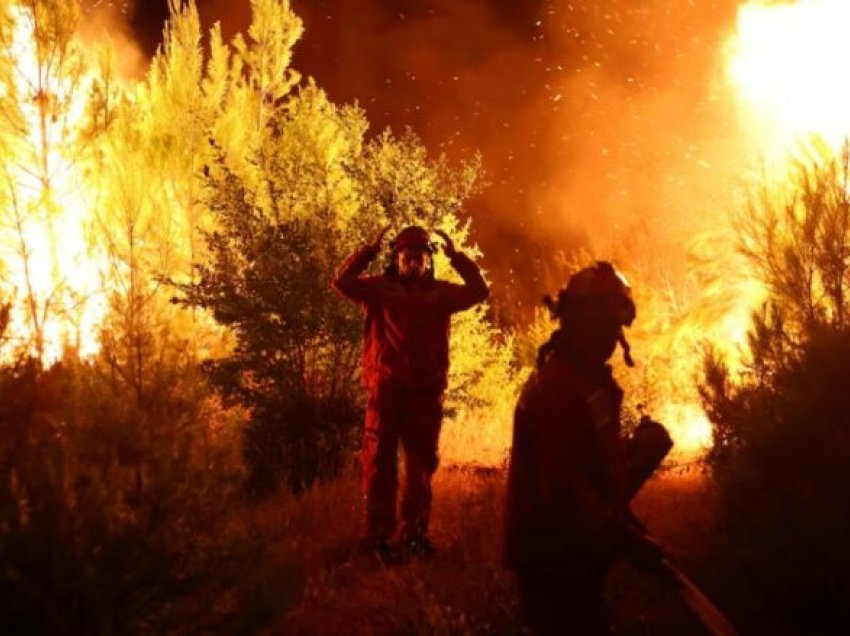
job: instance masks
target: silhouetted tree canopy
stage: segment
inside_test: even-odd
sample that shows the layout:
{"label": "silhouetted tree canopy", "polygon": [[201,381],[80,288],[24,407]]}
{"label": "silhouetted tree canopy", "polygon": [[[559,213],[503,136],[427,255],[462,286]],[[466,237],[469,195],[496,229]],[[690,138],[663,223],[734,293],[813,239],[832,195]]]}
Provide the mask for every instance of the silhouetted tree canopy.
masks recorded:
{"label": "silhouetted tree canopy", "polygon": [[746,613],[760,628],[776,633],[826,633],[846,630],[850,623],[846,601],[850,596],[850,507],[850,394],[846,389],[850,370],[850,329],[847,300],[850,289],[850,155],[847,144],[837,156],[818,146],[794,166],[791,179],[783,186],[767,187],[753,200],[739,228],[742,250],[767,288],[767,303],[753,315],[749,361],[744,377],[736,383],[720,359],[708,355],[702,391],[705,407],[716,428],[710,463],[721,493],[719,554],[740,577],[740,591],[748,593]]}

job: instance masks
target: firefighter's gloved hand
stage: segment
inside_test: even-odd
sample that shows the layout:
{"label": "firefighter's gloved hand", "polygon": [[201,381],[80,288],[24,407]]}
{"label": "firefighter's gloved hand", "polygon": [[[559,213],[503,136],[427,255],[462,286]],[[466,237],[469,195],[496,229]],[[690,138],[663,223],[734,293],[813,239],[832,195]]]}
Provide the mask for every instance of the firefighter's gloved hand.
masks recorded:
{"label": "firefighter's gloved hand", "polygon": [[625,519],[628,524],[639,531],[644,534],[648,534],[648,530],[641,520],[634,514],[630,508],[627,508],[625,514]]}
{"label": "firefighter's gloved hand", "polygon": [[376,255],[380,253],[382,249],[383,240],[388,231],[390,230],[391,226],[387,225],[380,230],[369,244],[370,250]]}
{"label": "firefighter's gloved hand", "polygon": [[443,250],[446,256],[451,258],[458,253],[455,247],[453,242],[446,232],[437,229],[433,231],[442,238],[444,242],[443,246]]}

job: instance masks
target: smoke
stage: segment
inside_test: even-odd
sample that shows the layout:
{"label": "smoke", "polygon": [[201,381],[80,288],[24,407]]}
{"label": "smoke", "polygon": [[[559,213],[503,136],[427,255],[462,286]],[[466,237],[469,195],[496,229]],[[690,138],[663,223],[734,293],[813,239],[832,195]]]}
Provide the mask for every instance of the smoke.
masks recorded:
{"label": "smoke", "polygon": [[[729,207],[739,179],[742,144],[735,104],[723,76],[722,42],[734,26],[738,0],[710,0],[673,3],[665,0],[344,0],[293,0],[292,6],[305,22],[306,32],[296,49],[294,64],[305,76],[313,76],[336,102],[358,102],[366,111],[375,133],[388,125],[398,132],[409,126],[434,150],[458,159],[480,149],[490,186],[468,206],[476,236],[485,253],[485,262],[508,314],[516,313],[562,282],[565,260],[582,248],[632,258],[662,258],[684,269],[684,246],[689,236],[715,222]],[[202,20],[208,25],[220,20],[226,37],[246,28],[250,17],[248,1],[198,0]],[[137,3],[130,20],[148,52],[161,29],[163,2]]]}
{"label": "smoke", "polygon": [[685,267],[685,246],[692,235],[722,223],[740,188],[746,137],[739,128],[735,99],[725,77],[723,42],[733,27],[738,3],[732,0],[685,4],[671,11],[669,2],[654,0],[640,3],[640,8],[624,8],[635,3],[609,1],[605,9],[593,8],[578,9],[561,2],[561,17],[549,20],[549,34],[554,42],[553,57],[561,61],[559,75],[542,96],[551,101],[557,98],[564,108],[550,108],[546,117],[561,136],[546,148],[556,166],[557,178],[535,203],[552,212],[556,223],[548,229],[558,236],[560,228],[582,227],[594,248],[645,259],[666,257],[665,267]]}
{"label": "smoke", "polygon": [[83,41],[92,43],[104,41],[105,35],[109,38],[116,53],[115,59],[119,76],[123,78],[141,77],[146,70],[147,58],[129,24],[127,18],[131,2],[109,2],[102,0],[87,0],[82,3],[83,16],[79,33]]}
{"label": "smoke", "polygon": [[432,149],[458,156],[481,150],[491,185],[469,209],[490,270],[505,298],[516,293],[516,302],[536,301],[543,291],[561,283],[559,260],[583,248],[606,252],[680,252],[670,258],[682,266],[684,238],[713,221],[726,209],[740,169],[735,158],[741,154],[736,109],[723,77],[722,42],[734,25],[737,0],[676,3],[675,10],[667,0],[608,0],[584,4],[567,0],[525,2],[457,0],[437,2],[392,2],[369,0],[294,2],[308,29],[294,60],[300,69],[315,76],[336,100],[360,100],[376,127],[413,128]]}

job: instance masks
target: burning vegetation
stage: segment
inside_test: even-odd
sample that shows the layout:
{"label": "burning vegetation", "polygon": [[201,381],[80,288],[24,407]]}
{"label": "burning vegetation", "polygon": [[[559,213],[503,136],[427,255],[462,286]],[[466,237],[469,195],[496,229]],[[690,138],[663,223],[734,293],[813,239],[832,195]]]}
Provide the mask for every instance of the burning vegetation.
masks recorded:
{"label": "burning vegetation", "polygon": [[[93,34],[79,3],[54,0],[6,0],[0,4],[0,540],[2,606],[9,622],[51,632],[202,629],[249,630],[274,623],[310,577],[293,569],[311,512],[299,523],[297,492],[308,502],[328,491],[338,507],[352,507],[344,485],[356,447],[364,400],[356,383],[361,318],[326,286],[340,260],[386,225],[418,224],[445,231],[469,254],[482,258],[466,206],[485,190],[487,159],[470,152],[459,162],[430,154],[415,134],[370,130],[364,109],[336,103],[291,65],[303,27],[287,0],[251,0],[252,18],[246,33],[226,40],[219,25],[205,33],[195,3],[173,1],[162,44],[141,79],[126,74],[126,41]],[[616,222],[602,239],[553,254],[539,269],[563,275],[593,254],[617,259],[635,288],[638,316],[631,334],[638,370],[615,369],[626,387],[628,420],[634,424],[645,410],[670,427],[678,453],[673,463],[703,462],[717,491],[717,533],[707,542],[728,558],[693,560],[718,597],[755,629],[776,624],[764,608],[788,606],[780,618],[805,626],[805,609],[819,602],[829,620],[850,621],[839,607],[848,590],[846,494],[849,426],[842,382],[846,376],[850,250],[848,147],[850,96],[836,77],[849,16],[843,0],[801,0],[788,3],[747,2],[738,7],[737,22],[716,51],[722,105],[738,123],[736,140],[711,149],[712,161],[729,160],[715,175],[759,175],[697,191],[736,190],[721,214],[681,208],[682,225],[627,234]],[[496,470],[504,466],[517,390],[554,325],[543,312],[513,315],[498,298],[455,318],[441,457],[444,467]],[[497,605],[487,621],[516,621],[503,574],[489,561],[481,569]],[[482,530],[490,548],[496,509],[486,508],[483,528],[469,528],[459,512],[452,526],[470,542]],[[580,169],[569,178],[572,202],[600,201],[607,220],[613,205],[602,193],[577,193]],[[482,629],[441,613],[441,630]],[[286,497],[285,514],[267,510],[269,496]],[[577,84],[568,82],[550,100],[559,103]],[[452,278],[451,267],[438,256],[437,275]],[[288,620],[310,623],[303,607]],[[790,559],[787,546],[810,546]],[[705,179],[701,163],[687,178]],[[655,101],[646,112],[667,112]],[[681,191],[667,183],[665,198]],[[507,275],[496,290],[516,283]],[[654,186],[644,182],[640,202]],[[550,225],[566,235],[562,219]]]}

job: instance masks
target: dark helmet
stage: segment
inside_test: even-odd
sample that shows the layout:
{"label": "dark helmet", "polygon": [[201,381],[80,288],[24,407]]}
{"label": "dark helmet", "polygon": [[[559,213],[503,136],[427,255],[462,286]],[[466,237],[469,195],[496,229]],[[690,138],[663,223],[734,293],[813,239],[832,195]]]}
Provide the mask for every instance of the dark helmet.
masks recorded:
{"label": "dark helmet", "polygon": [[556,301],[547,296],[545,303],[556,317],[563,318],[569,314],[570,308],[589,300],[604,301],[611,311],[616,312],[616,317],[623,326],[630,326],[636,317],[636,309],[632,296],[631,288],[623,275],[608,261],[599,261],[592,266],[581,269],[571,276],[566,286],[559,292]]}
{"label": "dark helmet", "polygon": [[419,226],[408,226],[400,231],[390,244],[391,252],[396,253],[405,247],[412,247],[419,248],[432,255],[434,251],[433,246],[429,240],[429,233],[423,228]]}
{"label": "dark helmet", "polygon": [[[398,267],[397,258],[400,251],[404,248],[419,248],[429,255],[433,255],[436,252],[434,244],[429,241],[429,233],[423,228],[419,226],[408,226],[401,230],[389,244],[390,250],[384,272],[385,275],[393,278],[398,276]],[[434,264],[432,258],[428,260],[428,278],[434,279]]]}
{"label": "dark helmet", "polygon": [[[581,269],[571,276],[566,286],[559,292],[556,301],[546,295],[544,302],[554,316],[560,320],[563,328],[565,321],[569,321],[572,309],[585,302],[593,300],[604,304],[621,326],[630,326],[636,317],[636,309],[632,296],[631,288],[623,275],[608,261],[598,261],[592,266]],[[634,366],[629,345],[621,328],[618,339],[623,351],[625,363],[630,367]],[[547,351],[547,345],[541,348],[538,358],[538,366],[544,358]]]}

